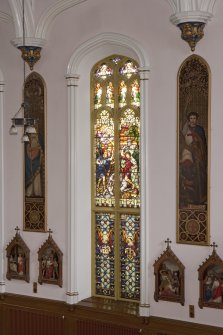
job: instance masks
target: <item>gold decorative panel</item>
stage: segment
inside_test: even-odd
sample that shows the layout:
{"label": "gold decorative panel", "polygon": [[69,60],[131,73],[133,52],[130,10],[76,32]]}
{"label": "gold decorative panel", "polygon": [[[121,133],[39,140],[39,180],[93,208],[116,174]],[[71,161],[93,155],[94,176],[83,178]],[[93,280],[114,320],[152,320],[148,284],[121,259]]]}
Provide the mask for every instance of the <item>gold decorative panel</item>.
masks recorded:
{"label": "gold decorative panel", "polygon": [[46,168],[45,164],[46,160],[46,145],[45,130],[46,126],[45,113],[45,85],[41,76],[33,71],[27,78],[25,82],[24,93],[24,99],[26,102],[25,117],[31,117],[37,119],[37,123],[35,126],[36,130],[36,134],[28,134],[29,138],[29,142],[24,144],[24,230],[35,231],[46,231],[46,196],[45,183]]}
{"label": "gold decorative panel", "polygon": [[209,110],[210,92],[210,73],[208,65],[200,56],[192,55],[185,60],[181,66],[178,75],[178,127],[177,135],[178,139],[177,168],[178,172],[177,183],[177,242],[184,243],[202,245],[207,245],[209,242],[209,168],[208,149],[209,145],[210,114]]}

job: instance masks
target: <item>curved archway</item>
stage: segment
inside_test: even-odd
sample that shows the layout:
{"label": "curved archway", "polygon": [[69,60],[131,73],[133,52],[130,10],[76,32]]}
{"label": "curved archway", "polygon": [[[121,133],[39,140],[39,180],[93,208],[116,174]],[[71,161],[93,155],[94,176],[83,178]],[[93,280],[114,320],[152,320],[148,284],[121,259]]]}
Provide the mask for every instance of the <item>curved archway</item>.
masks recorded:
{"label": "curved archway", "polygon": [[[141,243],[141,296],[140,300],[141,306],[141,315],[148,316],[149,311],[148,272],[149,253],[148,248],[148,207],[145,205],[148,200],[148,161],[148,118],[148,72],[149,74],[148,58],[142,46],[135,40],[127,36],[115,33],[103,33],[83,43],[76,49],[71,57],[67,67],[68,125],[68,184],[69,186],[68,195],[68,272],[67,303],[72,304],[91,295],[91,232],[91,213],[90,209],[91,205],[90,156],[90,119],[89,115],[90,107],[90,92],[89,77],[90,71],[94,64],[101,59],[113,54],[120,54],[125,55],[134,59],[139,63],[139,71],[141,83],[141,121],[142,125],[141,132],[141,183],[142,187],[141,194],[141,234],[142,238]],[[83,241],[85,241],[85,248],[83,248]],[[147,173],[144,172],[147,165]],[[86,265],[81,267],[82,264]]]}

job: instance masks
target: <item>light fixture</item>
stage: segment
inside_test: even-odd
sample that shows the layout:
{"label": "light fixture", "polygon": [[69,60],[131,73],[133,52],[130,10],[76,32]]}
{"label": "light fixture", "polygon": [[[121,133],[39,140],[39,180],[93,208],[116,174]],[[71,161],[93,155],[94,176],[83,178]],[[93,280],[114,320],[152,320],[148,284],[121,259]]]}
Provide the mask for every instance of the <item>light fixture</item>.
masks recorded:
{"label": "light fixture", "polygon": [[[24,132],[22,138],[22,142],[29,142],[29,134],[37,133],[35,125],[37,124],[37,120],[29,115],[29,107],[27,102],[25,102],[25,95],[23,91],[23,101],[19,109],[12,119],[12,124],[9,131],[10,135],[16,135],[18,132],[17,128],[18,126],[22,126],[24,130]],[[22,2],[22,10],[23,18],[22,16],[23,22],[23,45],[25,48],[25,25],[24,4],[24,0]],[[26,75],[25,71],[26,67],[25,60],[23,60],[23,86],[25,91],[25,79]]]}

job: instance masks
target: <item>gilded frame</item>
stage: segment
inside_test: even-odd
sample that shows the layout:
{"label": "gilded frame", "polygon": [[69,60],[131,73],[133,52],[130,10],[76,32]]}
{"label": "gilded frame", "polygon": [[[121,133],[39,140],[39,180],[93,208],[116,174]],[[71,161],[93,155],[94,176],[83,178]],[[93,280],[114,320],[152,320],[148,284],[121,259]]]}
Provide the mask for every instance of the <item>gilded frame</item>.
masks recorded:
{"label": "gilded frame", "polygon": [[183,305],[185,301],[184,288],[184,272],[185,268],[184,266],[171,249],[169,244],[166,249],[155,262],[154,264],[155,286],[154,299],[157,303],[160,299],[161,300],[172,302],[177,302]]}
{"label": "gilded frame", "polygon": [[200,287],[200,291],[198,304],[201,309],[204,307],[208,307],[212,308],[223,309],[222,287],[223,279],[223,262],[216,252],[215,247],[212,253],[203,263],[198,269],[198,276]]}
{"label": "gilded frame", "polygon": [[53,239],[50,233],[48,238],[40,248],[38,251],[39,273],[38,281],[40,284],[44,283],[57,285],[61,287],[62,287],[63,282],[62,277],[62,264],[63,254]]}
{"label": "gilded frame", "polygon": [[30,280],[29,267],[30,255],[30,251],[28,247],[22,238],[17,230],[15,237],[14,237],[8,245],[6,249],[6,253],[8,261],[7,264],[7,270],[6,277],[8,280],[15,279],[24,280],[27,282],[31,281]]}
{"label": "gilded frame", "polygon": [[203,58],[197,55],[192,55],[185,60],[180,67],[178,73],[178,95],[177,122],[177,207],[176,238],[178,243],[200,245],[209,245],[210,235],[209,221],[210,215],[210,129],[210,97],[211,75],[209,66]]}

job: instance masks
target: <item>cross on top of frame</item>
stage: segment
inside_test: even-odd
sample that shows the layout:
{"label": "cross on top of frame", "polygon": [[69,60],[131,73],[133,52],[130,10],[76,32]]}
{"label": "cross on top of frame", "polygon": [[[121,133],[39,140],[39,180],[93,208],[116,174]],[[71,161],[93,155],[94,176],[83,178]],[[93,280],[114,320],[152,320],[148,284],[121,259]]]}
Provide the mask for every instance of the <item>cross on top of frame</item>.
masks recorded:
{"label": "cross on top of frame", "polygon": [[170,245],[172,242],[168,237],[166,241],[165,239],[165,243],[167,244],[167,249],[171,248],[170,247]]}
{"label": "cross on top of frame", "polygon": [[216,249],[218,246],[214,241],[213,243],[209,245],[212,247],[213,247],[213,253],[217,252],[216,251]]}

